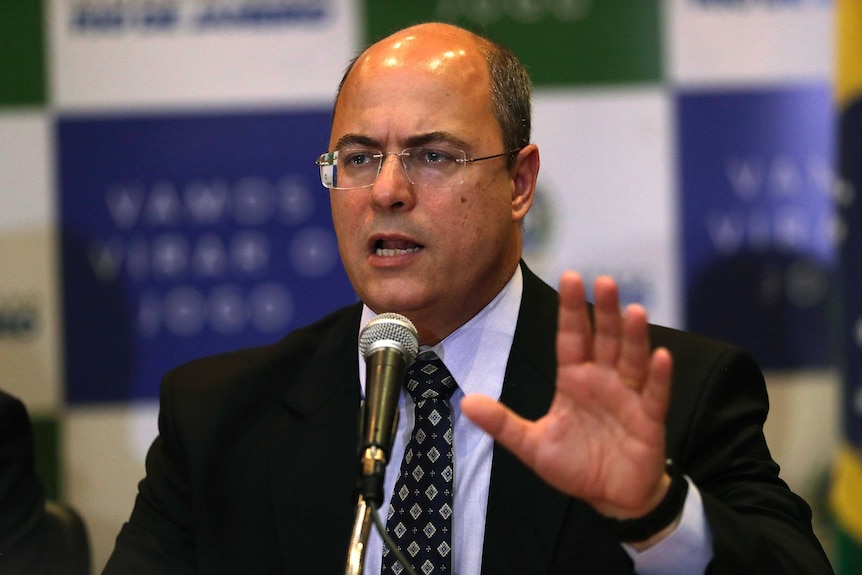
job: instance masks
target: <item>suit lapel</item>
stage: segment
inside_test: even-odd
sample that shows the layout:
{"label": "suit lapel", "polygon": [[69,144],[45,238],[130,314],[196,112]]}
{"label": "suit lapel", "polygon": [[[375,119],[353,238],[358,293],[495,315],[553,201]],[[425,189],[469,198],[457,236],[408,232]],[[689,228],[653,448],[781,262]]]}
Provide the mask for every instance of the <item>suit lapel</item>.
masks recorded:
{"label": "suit lapel", "polygon": [[307,341],[291,342],[304,355],[287,368],[285,373],[284,416],[270,437],[268,447],[272,497],[283,570],[287,572],[338,572],[343,570],[356,501],[354,492],[357,458],[358,420],[360,397],[356,340],[361,306],[356,306],[328,321],[324,319],[324,326],[301,334]]}
{"label": "suit lapel", "polygon": [[[550,487],[501,446],[495,445],[488,504],[482,572],[488,574],[548,573],[567,507],[567,497]],[[500,400],[523,417],[536,420],[547,412],[554,394],[556,369],[555,342],[558,305],[557,295],[522,264],[524,287],[520,312]]]}

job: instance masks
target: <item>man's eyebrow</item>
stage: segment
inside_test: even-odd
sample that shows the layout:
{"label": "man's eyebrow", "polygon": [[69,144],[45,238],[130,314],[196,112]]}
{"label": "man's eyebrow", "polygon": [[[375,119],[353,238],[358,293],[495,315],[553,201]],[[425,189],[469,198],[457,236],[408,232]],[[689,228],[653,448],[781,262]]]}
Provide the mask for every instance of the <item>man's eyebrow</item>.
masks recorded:
{"label": "man's eyebrow", "polygon": [[[467,142],[463,139],[449,132],[443,131],[435,131],[408,137],[404,143],[404,148],[445,143],[463,149],[468,146]],[[355,133],[349,133],[343,135],[336,141],[334,149],[336,150],[354,147],[359,147],[377,149],[382,149],[379,141],[369,136]]]}
{"label": "man's eyebrow", "polygon": [[463,148],[467,147],[467,142],[451,133],[443,131],[436,131],[409,137],[405,143],[407,147],[423,146],[423,145],[444,143],[452,145],[456,147]]}
{"label": "man's eyebrow", "polygon": [[379,148],[379,144],[376,140],[370,137],[359,134],[352,134],[348,133],[340,137],[335,144],[334,150],[337,150],[352,147]]}

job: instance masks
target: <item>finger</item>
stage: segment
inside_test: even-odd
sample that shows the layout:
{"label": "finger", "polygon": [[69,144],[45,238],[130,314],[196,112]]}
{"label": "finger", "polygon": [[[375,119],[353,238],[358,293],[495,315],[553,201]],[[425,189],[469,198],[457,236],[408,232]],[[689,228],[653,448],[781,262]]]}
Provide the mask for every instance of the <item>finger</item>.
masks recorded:
{"label": "finger", "polygon": [[650,345],[648,331],[647,314],[641,305],[632,304],[627,307],[622,328],[622,337],[618,365],[618,371],[623,380],[640,388],[647,378],[650,362]]}
{"label": "finger", "polygon": [[623,320],[619,304],[618,288],[613,279],[607,276],[600,276],[594,283],[595,317],[594,358],[597,363],[612,367],[616,366],[620,353],[623,328]]}
{"label": "finger", "polygon": [[592,359],[592,327],[590,322],[583,281],[580,275],[571,271],[567,271],[562,276],[560,282],[560,306],[558,322],[557,349],[557,358],[560,365],[583,362]]}
{"label": "finger", "polygon": [[648,373],[642,394],[644,410],[651,419],[657,423],[663,425],[670,399],[673,365],[672,356],[666,348],[657,348],[653,353],[650,359]]}
{"label": "finger", "polygon": [[535,450],[529,447],[529,430],[533,423],[520,417],[499,402],[489,397],[478,394],[468,394],[461,400],[461,412],[488,434],[497,442],[528,464],[532,461]]}

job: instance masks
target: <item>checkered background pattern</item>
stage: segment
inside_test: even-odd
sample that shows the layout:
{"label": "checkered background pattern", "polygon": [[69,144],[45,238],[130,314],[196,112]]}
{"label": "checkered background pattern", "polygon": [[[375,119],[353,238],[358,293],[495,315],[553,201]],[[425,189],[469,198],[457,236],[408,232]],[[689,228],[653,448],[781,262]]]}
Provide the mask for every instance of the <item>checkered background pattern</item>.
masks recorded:
{"label": "checkered background pattern", "polygon": [[[792,484],[816,502],[820,475],[829,465],[837,420],[832,328],[835,275],[833,47],[834,6],[829,0],[434,0],[422,3],[392,0],[4,0],[0,19],[0,386],[25,400],[36,423],[41,472],[52,496],[68,499],[82,511],[91,531],[97,570],[105,563],[120,525],[130,511],[146,450],[155,435],[159,375],[180,362],[221,350],[267,342],[356,298],[340,266],[325,193],[312,162],[326,148],[333,93],[348,60],[365,43],[417,21],[444,20],[486,33],[519,53],[535,80],[534,139],[543,155],[537,202],[526,225],[526,260],[552,285],[565,268],[618,277],[625,300],[645,303],[654,321],[730,339],[750,349],[768,371],[775,415],[769,431]],[[804,422],[816,408],[818,429]]]}

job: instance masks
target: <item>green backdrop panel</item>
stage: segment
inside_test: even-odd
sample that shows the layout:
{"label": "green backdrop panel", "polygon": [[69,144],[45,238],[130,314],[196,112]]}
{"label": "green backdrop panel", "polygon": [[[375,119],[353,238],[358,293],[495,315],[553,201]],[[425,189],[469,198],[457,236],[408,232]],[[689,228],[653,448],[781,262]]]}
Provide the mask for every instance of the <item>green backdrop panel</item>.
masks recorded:
{"label": "green backdrop panel", "polygon": [[33,434],[35,458],[34,462],[37,475],[42,482],[46,498],[51,499],[60,499],[63,495],[60,483],[61,470],[58,456],[59,450],[58,424],[56,418],[48,416],[31,414],[31,419]]}
{"label": "green backdrop panel", "polygon": [[3,0],[0,10],[0,105],[17,105],[42,104],[45,100],[43,25],[43,10],[41,1],[29,0]]}
{"label": "green backdrop panel", "polygon": [[536,85],[579,85],[660,82],[662,73],[659,0],[440,0],[421,2],[402,0],[365,0],[367,27],[364,40],[369,43],[405,26],[425,21],[445,21],[473,30],[496,40],[514,50],[528,68]]}

